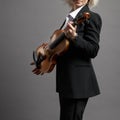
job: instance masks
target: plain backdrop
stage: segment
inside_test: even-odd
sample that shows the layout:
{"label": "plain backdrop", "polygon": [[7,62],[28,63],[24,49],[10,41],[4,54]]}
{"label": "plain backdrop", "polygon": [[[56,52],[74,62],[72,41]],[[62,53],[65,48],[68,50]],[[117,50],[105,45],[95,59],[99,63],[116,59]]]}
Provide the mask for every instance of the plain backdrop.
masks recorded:
{"label": "plain backdrop", "polygon": [[[67,14],[70,9],[62,0],[0,0],[0,120],[59,120],[59,105],[58,94],[54,91],[56,91],[55,72],[55,68],[51,73],[40,76],[33,75],[31,71],[34,67],[29,65],[32,61],[32,53],[41,43],[50,41],[50,37],[56,29],[58,29],[63,22]],[[100,50],[98,55],[93,61],[93,62],[101,92],[101,95],[91,98],[88,103],[84,116],[84,120],[119,120],[120,118],[120,60],[120,22],[119,24],[120,18],[120,0],[100,0],[99,5],[92,10],[99,13],[101,15],[103,23],[101,34],[100,46]]]}

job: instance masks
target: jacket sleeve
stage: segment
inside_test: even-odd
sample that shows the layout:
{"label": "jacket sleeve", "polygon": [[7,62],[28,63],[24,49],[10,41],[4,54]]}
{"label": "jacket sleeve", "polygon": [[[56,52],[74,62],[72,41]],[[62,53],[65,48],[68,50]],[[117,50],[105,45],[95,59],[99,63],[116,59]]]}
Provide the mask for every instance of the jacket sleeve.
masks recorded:
{"label": "jacket sleeve", "polygon": [[101,30],[102,22],[101,18],[98,14],[94,13],[92,13],[88,24],[85,25],[85,27],[83,35],[82,35],[78,33],[78,35],[75,39],[73,43],[73,46],[85,56],[91,58],[92,58],[96,57],[99,49],[100,32]]}

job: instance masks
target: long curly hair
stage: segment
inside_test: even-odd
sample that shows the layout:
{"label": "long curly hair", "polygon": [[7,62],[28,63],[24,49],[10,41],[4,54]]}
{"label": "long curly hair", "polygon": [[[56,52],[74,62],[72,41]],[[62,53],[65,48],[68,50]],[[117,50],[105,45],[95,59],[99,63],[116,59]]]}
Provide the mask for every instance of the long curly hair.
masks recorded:
{"label": "long curly hair", "polygon": [[[99,0],[88,0],[88,5],[90,8],[94,7],[98,4]],[[71,8],[72,6],[72,0],[62,0],[65,1]]]}

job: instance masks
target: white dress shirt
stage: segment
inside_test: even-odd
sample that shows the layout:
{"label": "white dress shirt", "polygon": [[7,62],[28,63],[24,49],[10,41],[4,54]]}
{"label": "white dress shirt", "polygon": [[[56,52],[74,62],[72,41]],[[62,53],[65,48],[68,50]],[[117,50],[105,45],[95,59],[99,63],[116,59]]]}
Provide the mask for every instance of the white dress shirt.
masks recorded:
{"label": "white dress shirt", "polygon": [[69,17],[68,16],[71,16],[73,19],[77,16],[78,12],[85,6],[82,6],[80,7],[75,10],[71,12],[70,12],[66,18],[66,20],[64,26],[61,28],[64,29],[65,28],[69,20]]}

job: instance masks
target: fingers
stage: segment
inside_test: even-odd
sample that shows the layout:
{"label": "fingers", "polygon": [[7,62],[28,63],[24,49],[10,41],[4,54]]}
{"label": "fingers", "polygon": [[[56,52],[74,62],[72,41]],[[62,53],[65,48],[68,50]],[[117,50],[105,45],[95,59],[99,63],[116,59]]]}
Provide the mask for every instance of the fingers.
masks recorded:
{"label": "fingers", "polygon": [[77,26],[74,26],[70,23],[72,22],[68,22],[66,29],[66,31],[69,31],[71,33],[76,32]]}
{"label": "fingers", "polygon": [[65,29],[65,36],[66,34],[67,38],[74,39],[77,35],[76,31],[77,27],[78,26],[73,26],[71,22],[68,22],[67,27]]}
{"label": "fingers", "polygon": [[37,75],[41,74],[41,73],[40,69],[36,68],[32,70],[33,73]]}
{"label": "fingers", "polygon": [[76,31],[76,26],[74,26],[70,23],[72,22],[68,22],[67,26],[69,30],[70,28],[72,31]]}
{"label": "fingers", "polygon": [[45,73],[43,72],[38,68],[36,68],[32,70],[33,73],[37,75],[43,75]]}
{"label": "fingers", "polygon": [[[31,71],[35,74],[38,75],[40,74],[43,75],[43,74],[40,70],[39,68],[35,68]],[[31,65],[35,65],[35,63],[33,62],[31,63],[29,64]]]}

